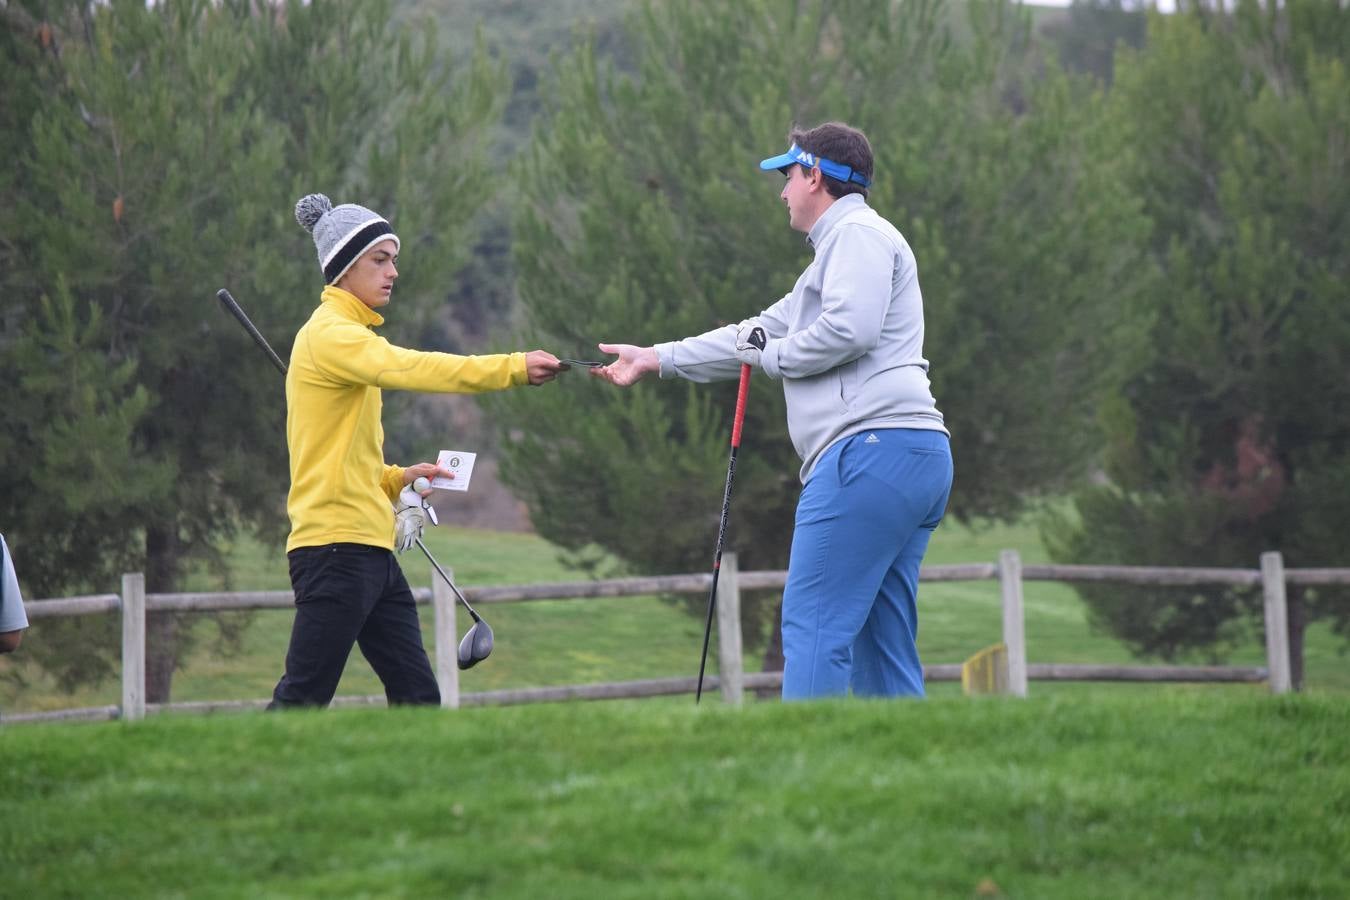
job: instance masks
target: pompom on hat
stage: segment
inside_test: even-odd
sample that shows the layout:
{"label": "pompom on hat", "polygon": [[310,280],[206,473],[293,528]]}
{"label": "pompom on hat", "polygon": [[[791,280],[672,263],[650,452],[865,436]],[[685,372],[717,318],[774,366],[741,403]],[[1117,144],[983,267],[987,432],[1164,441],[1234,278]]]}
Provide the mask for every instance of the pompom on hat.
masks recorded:
{"label": "pompom on hat", "polygon": [[355,204],[342,204],[335,207],[327,196],[316,193],[304,196],[295,205],[295,216],[298,223],[313,234],[320,266],[327,284],[332,284],[339,280],[357,259],[377,243],[391,239],[398,249],[401,243],[388,221],[371,210]]}

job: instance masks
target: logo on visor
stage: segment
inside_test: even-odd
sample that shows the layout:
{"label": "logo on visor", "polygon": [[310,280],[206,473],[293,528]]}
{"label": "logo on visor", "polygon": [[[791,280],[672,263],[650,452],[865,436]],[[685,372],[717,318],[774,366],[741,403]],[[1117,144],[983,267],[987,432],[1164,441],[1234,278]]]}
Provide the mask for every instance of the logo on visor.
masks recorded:
{"label": "logo on visor", "polygon": [[786,175],[789,166],[799,164],[812,168],[818,168],[827,176],[846,183],[855,183],[868,188],[871,183],[871,179],[849,167],[804,150],[794,142],[787,152],[779,156],[760,161],[760,168],[764,170],[777,170]]}

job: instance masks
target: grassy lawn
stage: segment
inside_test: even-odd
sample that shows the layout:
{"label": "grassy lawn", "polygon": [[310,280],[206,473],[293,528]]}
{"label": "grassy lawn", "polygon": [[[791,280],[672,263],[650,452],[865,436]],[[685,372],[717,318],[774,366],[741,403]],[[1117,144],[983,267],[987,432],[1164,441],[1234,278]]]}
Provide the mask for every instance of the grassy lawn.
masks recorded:
{"label": "grassy lawn", "polygon": [[925,703],[754,704],[743,709],[636,701],[461,710],[348,710],[280,715],[159,716],[140,723],[48,724],[0,730],[6,777],[0,780],[0,862],[7,896],[257,897],[1034,897],[1038,898],[1325,897],[1350,895],[1350,739],[1350,700],[1343,696],[1290,697],[1089,692],[1078,699],[1037,695],[1022,703],[938,698]]}
{"label": "grassy lawn", "polygon": [[[461,675],[461,691],[693,675],[696,671],[702,623],[654,597],[499,604],[482,608],[498,638],[491,660]],[[239,656],[220,656],[205,639],[174,679],[175,701],[267,698],[282,669],[292,613],[278,610],[254,613]],[[514,584],[582,578],[561,563],[556,548],[534,535],[441,527],[427,530],[427,545],[462,585]],[[922,588],[920,646],[926,662],[958,662],[1001,637],[1001,613],[997,582],[930,583]],[[1030,581],[1025,585],[1026,631],[1030,662],[1122,663],[1135,661],[1121,643],[1088,627],[1085,609],[1070,586]],[[994,561],[1002,548],[1018,548],[1026,562],[1048,561],[1034,526],[1001,526],[975,530],[946,523],[937,532],[926,562],[933,564]],[[48,679],[23,670],[32,683],[21,689],[0,679],[0,710],[15,712],[118,703],[121,688],[113,681],[69,695],[58,692]],[[240,590],[288,589],[289,585],[281,550],[243,539],[233,550],[233,585]],[[1309,631],[1307,645],[1308,686],[1312,690],[1350,691],[1350,666],[1330,630],[1319,624]],[[343,695],[380,694],[380,684],[358,653],[354,653],[338,692]],[[431,567],[416,553],[401,557],[410,581],[419,587],[431,584]],[[1228,662],[1255,665],[1264,664],[1262,637],[1257,633]],[[1261,692],[1260,686],[1163,687],[1169,691]],[[1032,683],[1031,692],[1072,693],[1086,689],[1084,685]],[[196,590],[221,590],[219,583],[202,575],[187,587]],[[1158,687],[1122,684],[1113,689],[1125,692],[1158,691]],[[959,691],[955,685],[934,684],[935,695]],[[430,646],[430,609],[423,608],[424,629]],[[0,659],[0,674],[22,661]],[[41,621],[29,633],[29,640],[41,640]],[[202,634],[213,633],[212,625],[201,623]],[[460,629],[467,627],[467,616],[460,615]]]}

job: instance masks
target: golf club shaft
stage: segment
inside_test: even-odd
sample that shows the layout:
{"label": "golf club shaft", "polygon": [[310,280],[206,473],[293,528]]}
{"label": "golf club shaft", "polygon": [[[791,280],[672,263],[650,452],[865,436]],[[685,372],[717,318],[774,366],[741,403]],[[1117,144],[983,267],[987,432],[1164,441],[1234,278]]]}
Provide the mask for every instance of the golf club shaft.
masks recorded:
{"label": "golf club shaft", "polygon": [[716,547],[711,586],[708,600],[702,649],[696,692],[696,705],[700,702],[704,678],[718,583],[726,530],[729,518],[730,501],[735,474],[736,460],[740,444],[751,373],[751,365],[742,364],[737,402],[734,415],[729,462]]}
{"label": "golf club shaft", "polygon": [[[240,323],[271,360],[283,375],[287,374],[287,367],[232,296],[227,289],[220,289],[217,293],[217,297],[226,308]],[[481,618],[470,605],[454,583],[418,537],[416,543],[436,570],[451,588],[459,601],[469,613],[475,622],[482,622]]]}
{"label": "golf club shaft", "polygon": [[232,296],[226,289],[222,289],[217,292],[218,298],[226,308],[240,323],[281,372],[284,376],[287,371],[287,367],[263,336],[257,329]]}
{"label": "golf club shaft", "polygon": [[416,544],[422,551],[432,565],[450,587],[458,600],[465,608],[476,623],[482,622],[481,618],[468,602],[450,577],[441,567],[423,543],[419,537],[415,539]]}

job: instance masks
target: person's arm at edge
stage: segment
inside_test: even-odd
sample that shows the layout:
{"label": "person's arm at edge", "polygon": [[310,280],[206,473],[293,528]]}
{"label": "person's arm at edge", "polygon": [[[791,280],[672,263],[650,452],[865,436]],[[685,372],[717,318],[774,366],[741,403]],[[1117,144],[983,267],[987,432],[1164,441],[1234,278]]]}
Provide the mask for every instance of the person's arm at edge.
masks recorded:
{"label": "person's arm at edge", "polygon": [[[0,654],[12,652],[18,648],[22,640],[23,632],[29,625],[23,606],[23,601],[9,548],[3,537],[0,535],[0,628],[9,629],[0,632]],[[7,604],[11,606],[8,610],[3,607]]]}

